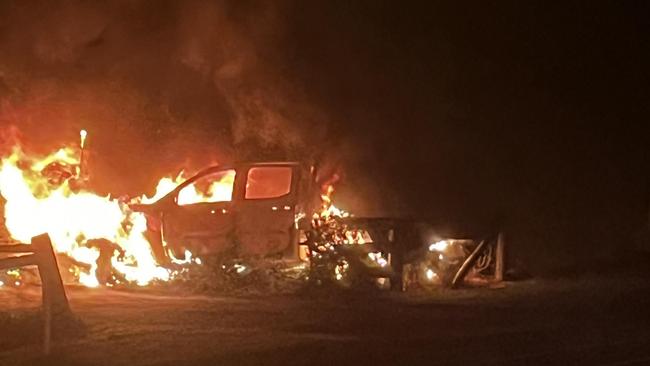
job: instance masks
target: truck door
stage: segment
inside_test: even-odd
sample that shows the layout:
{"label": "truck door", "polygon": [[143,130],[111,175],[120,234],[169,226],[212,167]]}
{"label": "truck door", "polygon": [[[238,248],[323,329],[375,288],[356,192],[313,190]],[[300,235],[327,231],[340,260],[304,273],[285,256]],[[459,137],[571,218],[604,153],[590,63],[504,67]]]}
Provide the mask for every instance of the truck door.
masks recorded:
{"label": "truck door", "polygon": [[297,231],[294,224],[298,195],[299,177],[300,171],[297,165],[272,165],[257,165],[242,169],[241,173],[246,179],[240,196],[237,200],[236,227],[237,236],[242,254],[261,256],[268,256],[297,257]]}
{"label": "truck door", "polygon": [[233,244],[228,241],[234,227],[234,223],[231,209],[235,176],[235,169],[225,169],[198,175],[179,187],[174,200],[175,204],[169,209],[164,212],[163,223],[164,237],[177,255],[187,249],[198,255],[221,252]]}

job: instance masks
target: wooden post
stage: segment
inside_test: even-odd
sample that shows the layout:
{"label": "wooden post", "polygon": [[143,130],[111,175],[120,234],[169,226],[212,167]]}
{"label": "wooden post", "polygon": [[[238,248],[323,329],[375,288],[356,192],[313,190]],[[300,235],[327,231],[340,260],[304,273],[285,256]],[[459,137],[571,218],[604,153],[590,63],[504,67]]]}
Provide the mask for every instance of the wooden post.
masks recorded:
{"label": "wooden post", "polygon": [[52,312],[51,305],[49,301],[43,302],[44,314],[44,322],[43,347],[43,351],[45,355],[49,355],[51,350],[52,322]]}
{"label": "wooden post", "polygon": [[68,302],[55,255],[49,236],[44,234],[39,236],[32,238],[32,244],[37,257],[37,262],[42,284],[42,295],[44,305],[47,301],[54,316],[59,315],[70,311]]}
{"label": "wooden post", "polygon": [[499,232],[497,239],[496,247],[495,262],[495,268],[494,279],[497,283],[503,281],[505,270],[505,245],[504,236],[503,232]]}
{"label": "wooden post", "polygon": [[31,242],[37,257],[37,262],[42,285],[42,295],[44,322],[43,347],[43,351],[45,355],[49,355],[51,351],[51,342],[53,317],[64,315],[70,312],[68,301],[58,267],[58,265],[51,241],[47,233],[33,238]]}
{"label": "wooden post", "polygon": [[28,254],[20,256],[0,259],[0,269],[6,269],[17,268],[26,266],[35,265],[37,261],[37,256],[34,254]]}
{"label": "wooden post", "polygon": [[1,245],[0,246],[0,252],[9,253],[30,253],[34,252],[34,248],[30,245],[26,244],[11,244],[3,245],[5,244]]}

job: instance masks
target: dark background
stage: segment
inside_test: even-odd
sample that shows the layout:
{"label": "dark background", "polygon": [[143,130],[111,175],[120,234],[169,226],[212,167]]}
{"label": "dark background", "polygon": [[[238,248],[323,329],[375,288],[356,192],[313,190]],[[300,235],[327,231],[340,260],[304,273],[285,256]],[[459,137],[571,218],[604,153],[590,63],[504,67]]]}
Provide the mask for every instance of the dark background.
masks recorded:
{"label": "dark background", "polygon": [[513,254],[534,271],[548,271],[574,264],[621,257],[625,251],[636,246],[648,216],[650,135],[647,130],[649,72],[647,18],[650,8],[646,2],[486,2],[280,1],[188,1],[36,2],[0,1],[0,125],[17,126],[28,149],[43,152],[76,139],[80,128],[89,129],[94,187],[100,192],[117,194],[151,192],[160,176],[217,162],[248,159],[317,159],[341,171],[337,200],[339,206],[362,215],[396,215],[422,218],[449,232],[482,233],[503,226],[510,237]]}

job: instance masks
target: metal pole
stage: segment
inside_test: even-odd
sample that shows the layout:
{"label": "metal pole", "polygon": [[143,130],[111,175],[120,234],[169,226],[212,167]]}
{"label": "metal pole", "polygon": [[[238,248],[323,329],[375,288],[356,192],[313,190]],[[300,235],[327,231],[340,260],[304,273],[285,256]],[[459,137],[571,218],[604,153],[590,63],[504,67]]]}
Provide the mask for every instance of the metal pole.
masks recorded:
{"label": "metal pole", "polygon": [[463,281],[465,277],[469,271],[476,261],[479,255],[484,248],[487,244],[489,240],[482,240],[470,255],[466,259],[457,272],[452,281],[452,288],[458,288]]}

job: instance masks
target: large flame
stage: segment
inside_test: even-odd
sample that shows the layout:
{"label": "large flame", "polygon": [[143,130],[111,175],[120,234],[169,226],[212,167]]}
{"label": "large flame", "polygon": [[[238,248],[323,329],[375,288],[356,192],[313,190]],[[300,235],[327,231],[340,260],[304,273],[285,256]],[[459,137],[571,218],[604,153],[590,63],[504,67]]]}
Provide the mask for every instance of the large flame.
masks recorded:
{"label": "large flame", "polygon": [[[207,202],[219,202],[230,201],[232,197],[235,175],[235,170],[229,170],[224,173],[213,177],[207,176],[208,184],[203,188],[191,183],[179,191],[178,200],[178,205],[186,205]],[[152,203],[157,201],[172,191],[180,184],[184,182],[186,178],[183,171],[175,178],[164,177],[158,183],[154,196],[150,198],[143,195],[139,200],[143,203]]]}
{"label": "large flame", "polygon": [[141,202],[145,204],[150,204],[155,202],[162,198],[168,194],[184,181],[183,174],[184,176],[184,172],[181,172],[178,176],[174,178],[166,177],[160,179],[157,185],[155,193],[152,197],[148,197],[144,195],[140,198]]}
{"label": "large flame", "polygon": [[320,197],[321,201],[321,206],[318,212],[314,213],[312,220],[312,224],[316,229],[327,233],[329,245],[352,244],[365,244],[372,241],[366,231],[349,228],[339,220],[352,216],[350,213],[335,206],[333,202],[333,195],[335,190],[333,184],[328,184],[322,185]]}
{"label": "large flame", "polygon": [[[111,254],[112,269],[127,281],[144,286],[155,280],[168,281],[172,273],[156,263],[149,244],[144,235],[147,227],[145,216],[141,213],[133,212],[127,204],[109,196],[104,197],[76,186],[74,175],[80,162],[78,148],[63,148],[45,157],[29,156],[19,147],[14,147],[12,153],[0,161],[0,194],[5,200],[4,214],[6,228],[13,239],[27,243],[33,237],[46,232],[51,237],[55,250],[86,266],[77,273],[78,281],[87,286],[94,287],[100,284],[96,274],[101,250],[92,244],[94,240],[102,239],[115,244],[116,248]],[[179,182],[163,179],[158,186],[170,192]]]}

